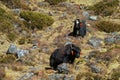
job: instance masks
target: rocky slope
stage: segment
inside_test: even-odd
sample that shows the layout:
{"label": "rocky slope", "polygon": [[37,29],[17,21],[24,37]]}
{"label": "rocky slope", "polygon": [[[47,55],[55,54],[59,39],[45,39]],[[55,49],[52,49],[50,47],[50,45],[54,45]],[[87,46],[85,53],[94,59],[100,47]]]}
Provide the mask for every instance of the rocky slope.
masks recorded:
{"label": "rocky slope", "polygon": [[[36,42],[40,44],[35,49],[31,48],[33,44],[30,44],[26,43],[22,45],[19,45],[17,39],[14,43],[16,46],[22,49],[26,49],[30,50],[30,53],[20,59],[15,59],[14,62],[2,63],[0,65],[0,79],[5,80],[109,80],[119,80],[120,78],[120,44],[118,44],[120,41],[120,34],[119,32],[115,33],[106,33],[98,30],[98,29],[95,25],[96,21],[93,21],[86,18],[83,14],[86,10],[82,9],[79,8],[79,4],[74,4],[77,2],[81,3],[84,2],[86,6],[87,5],[91,5],[91,0],[87,0],[85,3],[83,0],[75,0],[75,3],[69,3],[69,2],[57,5],[58,6],[51,6],[45,3],[40,1],[36,2],[31,2],[30,6],[31,10],[44,13],[49,15],[53,17],[55,21],[52,25],[47,27],[42,30],[37,30],[31,34],[31,40],[35,40]],[[75,44],[81,48],[83,53],[79,59],[76,59],[74,64],[69,66],[70,73],[68,74],[60,74],[56,73],[56,71],[49,69],[51,70],[46,70],[46,68],[49,68],[49,59],[50,55],[55,49],[60,47],[64,45],[64,44],[69,41]],[[79,18],[87,21],[87,34],[84,38],[68,36],[69,33],[72,32],[73,25],[74,25],[72,21],[76,19],[77,18]],[[1,42],[0,48],[1,58],[10,59],[3,56],[6,56],[5,53],[9,47],[11,42],[7,40],[6,35],[2,35],[2,33],[1,32],[0,39],[0,44]],[[103,40],[109,36],[115,38],[113,43],[106,42]],[[92,11],[87,11],[91,14],[89,15],[94,15]],[[6,8],[10,11],[12,9]],[[119,18],[118,20],[117,24],[119,22]],[[116,39],[116,34],[118,36]],[[117,43],[116,45],[116,41],[118,41]],[[100,20],[99,17],[98,20]]]}

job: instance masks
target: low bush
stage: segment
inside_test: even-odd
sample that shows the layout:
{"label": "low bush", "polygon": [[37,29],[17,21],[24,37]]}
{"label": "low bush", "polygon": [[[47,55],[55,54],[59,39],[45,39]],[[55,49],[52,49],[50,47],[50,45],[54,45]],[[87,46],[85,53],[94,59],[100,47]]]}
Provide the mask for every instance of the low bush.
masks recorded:
{"label": "low bush", "polygon": [[89,9],[93,10],[95,13],[96,14],[98,15],[101,14],[105,16],[109,16],[113,14],[113,13],[117,8],[118,5],[119,7],[119,0],[103,0],[99,2],[94,5],[89,7]]}
{"label": "low bush", "polygon": [[111,32],[120,31],[120,24],[110,21],[102,20],[99,21],[95,24],[99,30],[106,32],[109,32],[107,33]]}
{"label": "low bush", "polygon": [[49,26],[53,24],[54,20],[53,18],[47,15],[45,15],[41,13],[34,12],[28,11],[24,11],[20,13],[20,17],[25,19],[26,21],[26,23],[24,24],[26,24],[28,28],[35,29],[33,28],[42,29],[44,27],[45,27]]}
{"label": "low bush", "polygon": [[51,4],[51,5],[55,5],[61,2],[67,1],[65,0],[44,0],[47,2]]}

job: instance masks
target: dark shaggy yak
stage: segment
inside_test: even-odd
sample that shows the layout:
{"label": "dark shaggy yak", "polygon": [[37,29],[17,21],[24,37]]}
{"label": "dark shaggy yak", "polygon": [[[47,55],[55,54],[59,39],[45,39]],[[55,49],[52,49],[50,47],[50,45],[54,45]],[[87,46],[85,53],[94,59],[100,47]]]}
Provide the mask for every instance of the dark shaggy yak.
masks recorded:
{"label": "dark shaggy yak", "polygon": [[81,49],[73,44],[69,44],[59,49],[57,49],[51,54],[50,59],[50,66],[55,70],[56,70],[58,65],[62,63],[68,63],[72,64],[74,62],[75,58],[79,58],[80,56]]}
{"label": "dark shaggy yak", "polygon": [[76,19],[74,22],[73,35],[73,36],[78,37],[76,36],[80,36],[84,37],[86,34],[86,26],[85,21],[80,21],[80,19]]}

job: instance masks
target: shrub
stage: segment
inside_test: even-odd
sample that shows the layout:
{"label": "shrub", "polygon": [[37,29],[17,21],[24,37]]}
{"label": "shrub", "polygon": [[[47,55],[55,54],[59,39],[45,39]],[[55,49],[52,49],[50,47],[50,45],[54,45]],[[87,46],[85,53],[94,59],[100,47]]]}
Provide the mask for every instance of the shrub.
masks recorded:
{"label": "shrub", "polygon": [[[41,13],[34,12],[28,11],[24,11],[20,13],[20,17],[25,19],[29,25],[27,27],[29,28],[30,26],[33,30],[35,28],[42,29],[44,27],[52,25],[54,21],[53,18],[47,15],[45,15]],[[31,23],[28,22],[31,21]]]}
{"label": "shrub", "polygon": [[51,5],[55,5],[61,2],[67,1],[65,0],[44,0],[47,2],[51,4]]}
{"label": "shrub", "polygon": [[103,0],[99,2],[94,5],[89,7],[89,9],[94,10],[94,11],[97,15],[102,14],[105,16],[110,16],[112,13],[113,15],[113,13],[117,8],[118,5],[119,7],[119,0]]}
{"label": "shrub", "polygon": [[95,24],[99,30],[106,32],[109,32],[107,33],[111,32],[120,31],[120,24],[110,21],[101,20],[99,21]]}
{"label": "shrub", "polygon": [[17,37],[18,36],[14,33],[11,33],[7,34],[8,39],[11,41],[15,41]]}
{"label": "shrub", "polygon": [[1,8],[0,9],[0,16],[4,14],[5,12],[5,10]]}
{"label": "shrub", "polygon": [[6,33],[7,33],[13,30],[13,24],[12,23],[14,19],[13,15],[9,12],[8,13],[2,8],[0,8],[0,31]]}

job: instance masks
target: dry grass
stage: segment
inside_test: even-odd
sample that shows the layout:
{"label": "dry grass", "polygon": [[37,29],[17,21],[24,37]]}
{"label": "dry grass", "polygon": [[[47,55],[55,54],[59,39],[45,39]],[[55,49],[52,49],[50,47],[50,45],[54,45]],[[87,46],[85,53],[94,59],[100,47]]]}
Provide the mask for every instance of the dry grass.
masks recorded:
{"label": "dry grass", "polygon": [[96,25],[98,29],[102,31],[110,33],[108,32],[111,32],[120,31],[120,24],[118,23],[113,22],[115,21],[105,20],[101,20],[97,22]]}

